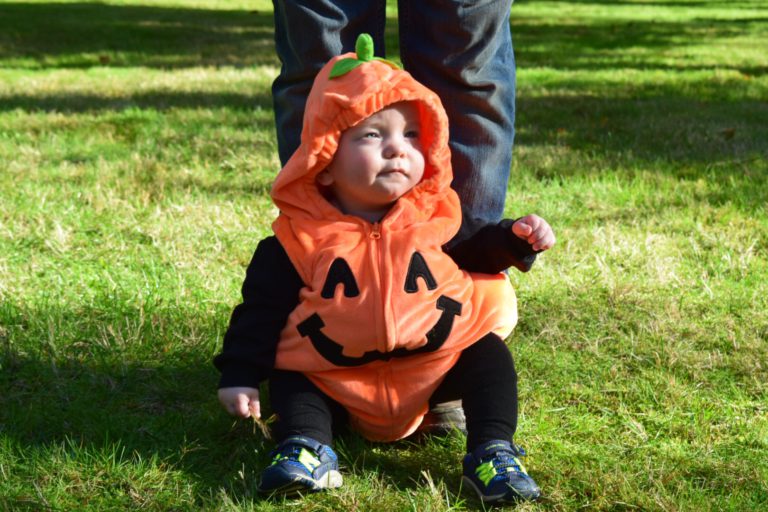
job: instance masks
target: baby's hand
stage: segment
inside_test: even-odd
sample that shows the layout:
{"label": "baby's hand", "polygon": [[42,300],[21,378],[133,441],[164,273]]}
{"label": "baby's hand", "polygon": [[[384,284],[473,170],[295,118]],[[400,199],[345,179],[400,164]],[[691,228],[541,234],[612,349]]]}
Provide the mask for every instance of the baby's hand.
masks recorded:
{"label": "baby's hand", "polygon": [[243,418],[251,416],[256,419],[261,418],[259,396],[259,390],[255,388],[245,387],[229,387],[218,389],[218,396],[219,400],[229,414]]}
{"label": "baby's hand", "polygon": [[531,214],[519,219],[513,224],[512,229],[513,233],[520,238],[527,241],[535,251],[543,251],[551,248],[555,243],[555,236],[553,231],[549,224],[543,219],[537,215]]}

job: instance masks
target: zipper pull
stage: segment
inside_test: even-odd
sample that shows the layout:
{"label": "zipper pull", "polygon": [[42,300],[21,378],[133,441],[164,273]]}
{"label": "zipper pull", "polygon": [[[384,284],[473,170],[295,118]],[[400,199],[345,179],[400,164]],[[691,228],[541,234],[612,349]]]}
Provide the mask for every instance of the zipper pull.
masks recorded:
{"label": "zipper pull", "polygon": [[381,238],[381,227],[379,222],[377,222],[372,225],[372,229],[369,235],[371,239],[377,240]]}

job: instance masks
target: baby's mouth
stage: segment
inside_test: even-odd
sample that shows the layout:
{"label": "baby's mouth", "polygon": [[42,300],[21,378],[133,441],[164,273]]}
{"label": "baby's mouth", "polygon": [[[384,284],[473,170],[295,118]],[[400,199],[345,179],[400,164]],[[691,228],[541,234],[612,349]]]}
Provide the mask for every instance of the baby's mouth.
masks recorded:
{"label": "baby's mouth", "polygon": [[391,169],[385,170],[380,173],[382,175],[394,175],[399,174],[404,176],[408,176],[405,170],[400,168],[395,168],[397,169]]}

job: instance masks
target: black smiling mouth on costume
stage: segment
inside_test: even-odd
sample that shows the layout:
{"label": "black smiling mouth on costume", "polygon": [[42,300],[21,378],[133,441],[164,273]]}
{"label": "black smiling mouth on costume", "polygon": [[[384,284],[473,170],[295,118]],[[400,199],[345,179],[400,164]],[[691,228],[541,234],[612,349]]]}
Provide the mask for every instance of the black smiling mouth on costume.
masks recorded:
{"label": "black smiling mouth on costume", "polygon": [[452,329],[455,316],[460,316],[462,307],[460,303],[448,297],[441,295],[436,302],[436,308],[442,310],[441,316],[427,334],[427,343],[419,348],[413,349],[399,348],[389,352],[369,351],[358,357],[345,356],[343,352],[344,347],[325,335],[321,329],[326,325],[316,312],[296,326],[301,335],[310,339],[315,349],[327,360],[337,366],[344,367],[360,366],[375,361],[387,361],[391,359],[433,352],[439,349],[445,342]]}

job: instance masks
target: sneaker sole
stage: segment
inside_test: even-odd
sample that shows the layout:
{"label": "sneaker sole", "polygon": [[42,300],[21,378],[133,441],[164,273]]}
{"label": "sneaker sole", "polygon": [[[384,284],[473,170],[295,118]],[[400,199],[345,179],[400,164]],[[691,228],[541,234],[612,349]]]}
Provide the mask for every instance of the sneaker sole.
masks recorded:
{"label": "sneaker sole", "polygon": [[304,478],[299,476],[293,481],[282,487],[274,489],[263,489],[257,486],[257,490],[261,493],[275,495],[286,495],[297,494],[303,492],[316,492],[328,489],[338,488],[342,486],[343,480],[341,473],[335,470],[329,470],[324,476],[319,479]]}
{"label": "sneaker sole", "polygon": [[474,490],[481,501],[485,503],[497,503],[506,504],[516,503],[522,501],[534,501],[538,499],[540,495],[530,498],[526,498],[517,493],[511,486],[510,489],[514,494],[513,498],[508,498],[506,493],[495,495],[484,495],[482,492],[469,477],[462,476],[462,483],[466,483]]}

